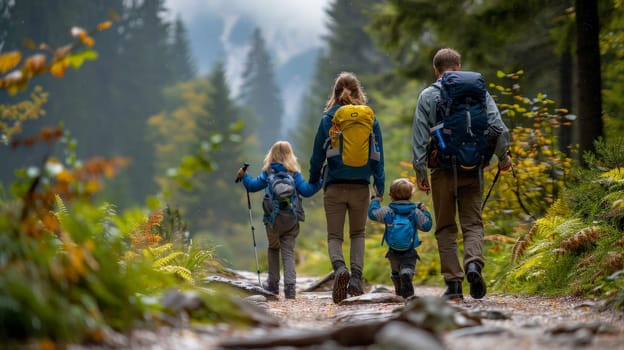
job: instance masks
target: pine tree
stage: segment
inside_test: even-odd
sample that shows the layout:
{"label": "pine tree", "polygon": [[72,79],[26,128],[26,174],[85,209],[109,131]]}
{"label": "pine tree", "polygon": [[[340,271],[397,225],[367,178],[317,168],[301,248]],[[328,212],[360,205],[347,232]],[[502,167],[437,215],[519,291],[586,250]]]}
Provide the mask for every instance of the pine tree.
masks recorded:
{"label": "pine tree", "polygon": [[260,29],[256,29],[253,34],[251,48],[247,57],[245,68],[243,74],[243,82],[240,97],[246,107],[255,113],[258,118],[257,121],[246,119],[250,127],[256,130],[261,149],[266,151],[281,135],[280,131],[282,123],[283,106],[279,89],[276,83],[272,62]]}
{"label": "pine tree", "polygon": [[171,71],[173,81],[178,82],[189,80],[196,76],[196,66],[192,55],[188,38],[187,30],[180,16],[178,15],[173,24],[173,34],[171,46],[171,56],[172,60],[171,67]]}
{"label": "pine tree", "polygon": [[310,126],[299,128],[295,131],[297,143],[300,147],[296,150],[302,159],[309,159],[317,127],[329,96],[336,76],[343,71],[350,71],[355,73],[360,80],[365,90],[372,89],[376,84],[374,76],[381,76],[391,70],[392,64],[387,56],[379,50],[372,38],[364,29],[370,23],[366,13],[376,1],[372,0],[335,0],[327,11],[329,19],[328,26],[329,35],[325,37],[326,48],[317,61],[315,74],[310,86],[310,92],[304,97],[301,120],[298,125]]}

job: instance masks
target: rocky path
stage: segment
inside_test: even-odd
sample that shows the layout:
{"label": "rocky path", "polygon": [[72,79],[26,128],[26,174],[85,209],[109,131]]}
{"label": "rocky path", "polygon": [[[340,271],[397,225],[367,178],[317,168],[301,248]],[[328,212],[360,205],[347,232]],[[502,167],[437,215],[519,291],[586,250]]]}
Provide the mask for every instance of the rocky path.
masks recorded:
{"label": "rocky path", "polygon": [[[323,285],[314,286],[314,291],[305,292],[299,291],[295,300],[284,299],[283,295],[276,301],[259,302],[268,312],[279,320],[280,328],[258,330],[245,334],[239,334],[220,343],[221,347],[276,348],[280,346],[306,348],[318,348],[320,344],[306,345],[314,342],[314,335],[321,339],[322,348],[333,349],[402,349],[454,349],[613,349],[624,349],[624,313],[602,310],[601,303],[577,298],[555,298],[489,294],[483,300],[476,300],[467,295],[462,303],[445,302],[438,298],[443,292],[443,288],[420,286],[415,287],[416,298],[406,301],[393,295],[389,286],[369,286],[369,293],[359,297],[347,299],[337,306],[331,300],[331,279]],[[364,332],[374,335],[375,345],[357,346],[359,340],[369,339]],[[309,288],[316,281],[304,278],[297,284],[300,289]],[[422,329],[434,336],[432,340],[423,335]],[[357,325],[369,325],[369,328],[358,328]],[[408,321],[400,323],[395,320]]]}
{"label": "rocky path", "polygon": [[[251,329],[238,329],[229,325],[205,326],[189,326],[163,329],[158,332],[137,332],[131,338],[120,343],[118,348],[147,349],[392,349],[462,350],[479,349],[595,349],[624,350],[624,312],[603,311],[599,302],[574,298],[554,298],[489,294],[483,300],[476,300],[467,295],[461,303],[448,302],[439,298],[444,289],[437,287],[415,286],[416,298],[406,301],[393,295],[389,286],[368,286],[368,293],[360,297],[348,298],[338,305],[331,301],[331,279],[322,285],[312,279],[302,278],[298,285],[298,293],[295,300],[287,300],[283,296],[268,298],[257,294],[246,299],[252,307],[251,311],[261,313],[262,325]],[[257,288],[257,276],[244,274],[234,283],[241,288]],[[303,291],[312,287],[313,291]]]}

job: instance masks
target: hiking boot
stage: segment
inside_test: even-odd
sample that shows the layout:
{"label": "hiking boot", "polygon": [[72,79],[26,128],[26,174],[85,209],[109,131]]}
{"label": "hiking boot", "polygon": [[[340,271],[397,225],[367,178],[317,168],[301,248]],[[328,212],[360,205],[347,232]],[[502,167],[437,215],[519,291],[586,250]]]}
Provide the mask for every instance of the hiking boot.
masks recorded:
{"label": "hiking boot", "polygon": [[267,280],[266,280],[262,282],[262,288],[274,294],[279,294],[279,282],[274,282]]}
{"label": "hiking boot", "polygon": [[285,284],[284,289],[285,298],[288,299],[295,299],[296,294],[295,285],[296,284]]}
{"label": "hiking boot", "polygon": [[412,282],[413,272],[409,269],[402,269],[399,275],[401,288],[400,287],[401,292],[401,296],[406,299],[414,295],[414,290]]}
{"label": "hiking boot", "polygon": [[484,297],[487,291],[485,282],[482,277],[481,271],[481,267],[477,263],[472,262],[467,265],[466,272],[466,278],[470,285],[470,295],[475,299],[480,299]]}
{"label": "hiking boot", "polygon": [[397,296],[401,296],[403,292],[402,293],[401,287],[401,283],[400,278],[398,274],[392,274],[391,277],[391,279],[393,283],[395,289],[395,293]]}
{"label": "hiking boot", "polygon": [[334,280],[332,290],[332,298],[334,303],[337,304],[339,303],[347,297],[347,288],[350,278],[349,272],[346,267],[340,266],[335,270],[334,275]]}
{"label": "hiking boot", "polygon": [[445,299],[454,301],[458,301],[463,300],[462,284],[461,281],[445,281],[447,288],[442,297]]}
{"label": "hiking boot", "polygon": [[358,296],[364,294],[364,292],[362,286],[362,279],[361,275],[362,275],[360,271],[352,269],[352,271],[350,279],[348,284],[347,291],[350,296]]}

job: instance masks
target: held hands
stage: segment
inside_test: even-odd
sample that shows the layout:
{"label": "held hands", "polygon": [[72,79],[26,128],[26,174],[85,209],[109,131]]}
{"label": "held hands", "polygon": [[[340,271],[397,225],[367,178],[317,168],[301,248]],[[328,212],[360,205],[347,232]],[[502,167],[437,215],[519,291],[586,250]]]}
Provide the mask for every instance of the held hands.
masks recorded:
{"label": "held hands", "polygon": [[417,204],[417,209],[421,210],[422,211],[428,211],[428,210],[424,203],[421,202]]}

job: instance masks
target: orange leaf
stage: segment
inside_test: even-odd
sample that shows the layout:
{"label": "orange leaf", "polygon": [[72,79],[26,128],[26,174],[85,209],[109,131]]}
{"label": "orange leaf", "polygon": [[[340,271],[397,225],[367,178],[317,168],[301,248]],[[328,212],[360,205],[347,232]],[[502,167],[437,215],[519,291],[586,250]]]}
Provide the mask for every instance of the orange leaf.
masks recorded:
{"label": "orange leaf", "polygon": [[50,69],[50,72],[54,77],[61,78],[64,76],[66,65],[63,60],[53,63]]}
{"label": "orange leaf", "polygon": [[94,45],[94,40],[93,38],[89,36],[84,36],[86,37],[81,37],[81,41],[85,46],[89,47],[93,47]]}
{"label": "orange leaf", "polygon": [[46,57],[45,55],[41,54],[36,54],[32,56],[31,56],[25,61],[24,65],[28,71],[29,70],[32,74],[36,74],[39,73],[45,69]]}
{"label": "orange leaf", "polygon": [[106,22],[99,23],[96,28],[96,30],[100,31],[103,30],[110,28],[112,26],[112,22],[110,21],[104,21]]}
{"label": "orange leaf", "polygon": [[0,73],[4,74],[5,73],[14,68],[18,65],[21,60],[22,56],[21,52],[17,51],[12,51],[7,53],[0,55]]}

